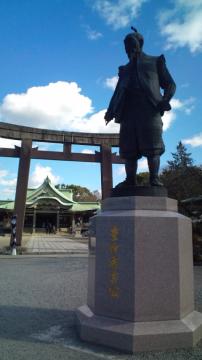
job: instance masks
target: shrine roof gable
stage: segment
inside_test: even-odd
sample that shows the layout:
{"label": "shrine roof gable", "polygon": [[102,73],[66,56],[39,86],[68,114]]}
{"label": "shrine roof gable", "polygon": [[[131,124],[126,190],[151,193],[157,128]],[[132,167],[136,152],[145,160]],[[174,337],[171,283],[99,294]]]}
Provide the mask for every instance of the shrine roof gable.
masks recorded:
{"label": "shrine roof gable", "polygon": [[67,190],[65,191],[61,191],[54,186],[51,182],[49,178],[47,177],[42,184],[42,185],[35,189],[28,189],[27,194],[27,202],[30,203],[34,202],[39,198],[43,197],[44,198],[57,198],[59,202],[61,202],[67,204],[72,204],[76,203],[72,200],[72,195],[71,191]]}

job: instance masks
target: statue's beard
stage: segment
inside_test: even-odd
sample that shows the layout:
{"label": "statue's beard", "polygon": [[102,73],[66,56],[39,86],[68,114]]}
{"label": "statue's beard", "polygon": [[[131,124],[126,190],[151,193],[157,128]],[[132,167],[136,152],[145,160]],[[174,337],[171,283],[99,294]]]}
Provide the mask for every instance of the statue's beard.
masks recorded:
{"label": "statue's beard", "polygon": [[132,51],[131,51],[127,54],[130,61],[132,61],[134,59],[140,54],[141,50],[140,47],[139,49],[135,49]]}

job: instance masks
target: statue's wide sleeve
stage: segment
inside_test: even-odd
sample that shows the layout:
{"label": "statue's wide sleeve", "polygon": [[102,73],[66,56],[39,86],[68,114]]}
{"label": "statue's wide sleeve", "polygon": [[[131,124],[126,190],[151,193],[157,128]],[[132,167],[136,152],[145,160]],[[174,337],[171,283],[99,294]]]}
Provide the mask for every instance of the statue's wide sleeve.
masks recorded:
{"label": "statue's wide sleeve", "polygon": [[164,101],[169,102],[170,100],[173,96],[176,90],[176,85],[172,77],[167,68],[165,59],[164,55],[162,55],[158,57],[157,68],[158,66],[158,71],[160,86],[164,91],[163,98]]}
{"label": "statue's wide sleeve", "polygon": [[118,72],[119,77],[118,82],[115,89],[114,93],[110,101],[106,114],[109,119],[111,119],[115,118],[115,122],[119,123],[120,121],[125,98],[125,88],[126,87],[122,86],[122,78],[124,70],[123,71],[123,66],[120,66],[119,69],[119,74]]}

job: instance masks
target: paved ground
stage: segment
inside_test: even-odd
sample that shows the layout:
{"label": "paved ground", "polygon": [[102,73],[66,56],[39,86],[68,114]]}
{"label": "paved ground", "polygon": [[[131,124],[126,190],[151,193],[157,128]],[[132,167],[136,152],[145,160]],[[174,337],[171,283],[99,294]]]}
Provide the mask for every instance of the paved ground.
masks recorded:
{"label": "paved ground", "polygon": [[88,241],[78,241],[78,239],[70,239],[66,236],[56,235],[49,235],[41,234],[43,235],[34,236],[30,236],[30,238],[26,245],[26,251],[29,253],[36,253],[40,254],[47,253],[87,253],[88,249]]}
{"label": "paved ground", "polygon": [[[59,235],[34,234],[35,235],[24,234],[22,241],[22,246],[28,254],[59,254],[57,253],[65,254],[63,253],[70,254],[79,254],[88,253],[88,238],[73,238],[75,239],[68,238],[68,235],[61,234]],[[10,240],[10,236],[6,235],[8,236],[0,237],[0,250],[5,247],[9,246]]]}
{"label": "paved ground", "polygon": [[[202,341],[195,349],[153,353],[142,353],[134,355],[123,354],[116,351],[99,346],[94,346],[80,341],[76,332],[74,314],[74,309],[86,302],[87,282],[87,256],[82,256],[36,256],[0,257],[0,360],[76,360],[94,360],[98,359],[115,360],[158,360],[162,359],[169,360],[191,360],[202,359]],[[202,267],[195,267],[195,288],[196,308],[202,312]]]}

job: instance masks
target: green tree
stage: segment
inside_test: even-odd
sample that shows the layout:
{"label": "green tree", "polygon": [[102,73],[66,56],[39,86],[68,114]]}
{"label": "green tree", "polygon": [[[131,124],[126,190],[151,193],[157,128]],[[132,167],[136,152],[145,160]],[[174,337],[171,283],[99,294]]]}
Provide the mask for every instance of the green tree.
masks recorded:
{"label": "green tree", "polygon": [[185,169],[193,165],[193,160],[191,157],[191,153],[188,153],[186,148],[182,143],[181,141],[180,141],[177,146],[177,150],[175,153],[171,153],[173,157],[173,160],[169,161],[168,162],[168,167],[170,170]]}
{"label": "green tree", "polygon": [[138,173],[136,176],[138,186],[139,185],[144,186],[148,186],[149,180],[149,172],[140,172],[142,173]]}
{"label": "green tree", "polygon": [[71,184],[57,184],[55,187],[58,189],[72,189],[73,193],[73,200],[76,201],[81,201],[85,202],[92,201],[97,201],[97,198],[88,188],[77,185]]}
{"label": "green tree", "polygon": [[176,153],[172,153],[173,159],[168,162],[168,167],[164,168],[160,176],[160,178],[166,188],[167,188],[169,197],[177,199],[179,201],[188,198],[201,195],[202,193],[202,166],[193,166],[193,160],[191,157],[191,153],[188,153],[186,148],[180,141],[175,152]]}

